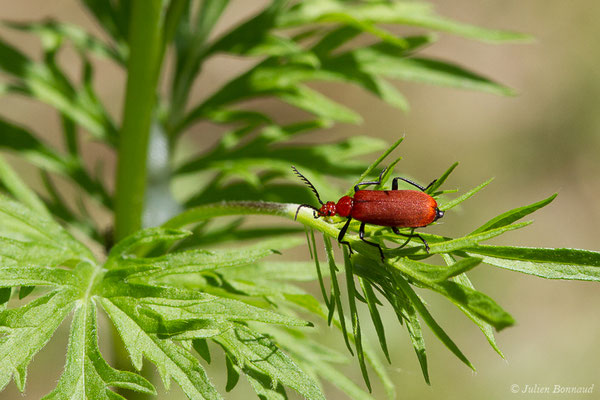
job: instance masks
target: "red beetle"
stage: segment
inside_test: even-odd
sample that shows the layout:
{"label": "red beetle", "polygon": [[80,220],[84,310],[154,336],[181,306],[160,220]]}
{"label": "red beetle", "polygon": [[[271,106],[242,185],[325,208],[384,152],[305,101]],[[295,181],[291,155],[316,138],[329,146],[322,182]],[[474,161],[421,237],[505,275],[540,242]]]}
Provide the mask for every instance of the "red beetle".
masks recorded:
{"label": "red beetle", "polygon": [[[315,210],[315,218],[326,216],[333,216],[337,215],[348,218],[338,236],[338,242],[347,245],[352,255],[352,249],[349,242],[343,240],[351,220],[355,219],[362,222],[359,231],[359,239],[372,246],[377,247],[383,261],[384,255],[381,246],[377,243],[367,241],[364,237],[366,224],[391,227],[396,234],[410,238],[417,237],[422,241],[428,253],[429,247],[425,239],[417,234],[406,234],[400,233],[399,228],[413,228],[424,227],[444,216],[444,212],[438,208],[435,199],[425,192],[430,187],[437,181],[432,181],[427,187],[423,187],[405,178],[397,177],[392,179],[392,190],[361,190],[360,186],[381,184],[382,177],[386,169],[382,171],[377,181],[357,183],[354,188],[355,193],[353,197],[344,196],[336,203],[332,201],[323,204],[317,191],[307,178],[300,173],[292,166],[295,173],[312,189],[321,205],[320,210],[308,204],[301,204],[296,211],[296,218],[300,208],[307,207]],[[398,180],[402,180],[418,188],[420,190],[398,190]]]}

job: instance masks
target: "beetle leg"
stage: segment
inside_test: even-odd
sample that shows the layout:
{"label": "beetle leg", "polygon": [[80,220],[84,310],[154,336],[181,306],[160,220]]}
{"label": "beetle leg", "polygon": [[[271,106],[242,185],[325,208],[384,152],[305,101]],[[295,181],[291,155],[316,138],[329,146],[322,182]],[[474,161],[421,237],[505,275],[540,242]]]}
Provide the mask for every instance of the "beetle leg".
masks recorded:
{"label": "beetle leg", "polygon": [[408,242],[412,238],[419,238],[423,243],[425,247],[426,252],[429,253],[430,248],[427,242],[421,235],[412,233],[410,234],[405,234],[401,233],[397,227],[392,227],[392,230],[397,234],[401,236],[407,237],[408,239],[404,244],[399,247],[400,248],[404,247]]}
{"label": "beetle leg", "polygon": [[364,185],[373,185],[371,184],[377,185],[381,184],[382,178],[384,174],[387,169],[387,167],[386,167],[381,172],[377,181],[365,182],[359,183],[354,186],[354,191],[357,192],[360,190],[359,186]]}
{"label": "beetle leg", "polygon": [[[399,228],[395,227],[391,227],[391,228],[395,234],[396,233],[397,235],[404,236],[399,230]],[[406,241],[400,246],[396,249],[399,249],[405,247],[409,242],[411,238],[412,237],[408,237]]]}
{"label": "beetle leg", "polygon": [[372,246],[377,247],[380,253],[382,262],[384,261],[384,256],[383,251],[380,245],[377,243],[367,241],[364,237],[365,233],[365,227],[366,223],[362,221],[359,231],[359,236],[362,241]]}
{"label": "beetle leg", "polygon": [[348,246],[349,251],[351,256],[353,253],[353,251],[349,242],[347,241],[343,241],[343,239],[345,235],[350,223],[352,219],[350,216],[347,220],[347,221],[340,231],[339,235],[338,236],[338,241],[340,244],[344,244]]}
{"label": "beetle leg", "polygon": [[436,181],[437,183],[437,179],[434,179],[425,189],[424,191],[426,191],[434,184],[435,184]]}
{"label": "beetle leg", "polygon": [[[398,190],[398,181],[401,180],[406,182],[416,187],[422,191],[424,192],[427,189],[422,186],[412,181],[402,177],[397,177],[392,179],[392,190]],[[433,184],[433,182],[427,187],[427,188]]]}

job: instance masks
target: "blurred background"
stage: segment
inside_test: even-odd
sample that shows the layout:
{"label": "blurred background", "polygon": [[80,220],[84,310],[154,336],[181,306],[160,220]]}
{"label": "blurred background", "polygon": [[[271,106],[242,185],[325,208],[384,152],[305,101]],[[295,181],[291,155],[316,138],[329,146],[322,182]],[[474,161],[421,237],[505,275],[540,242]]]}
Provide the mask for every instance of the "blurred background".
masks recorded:
{"label": "blurred background", "polygon": [[[424,53],[461,64],[517,90],[515,98],[398,82],[412,108],[407,114],[387,105],[359,89],[340,85],[313,85],[364,116],[362,126],[340,125],[308,137],[307,141],[331,141],[353,135],[368,135],[392,142],[404,134],[405,140],[394,154],[404,156],[396,171],[426,184],[439,175],[455,160],[461,163],[446,185],[464,192],[493,176],[497,179],[482,192],[445,216],[441,225],[429,229],[435,233],[458,236],[467,233],[502,211],[538,201],[558,191],[558,199],[534,215],[535,224],[503,236],[492,243],[544,247],[571,247],[600,251],[600,116],[600,49],[597,39],[600,35],[600,2],[589,0],[566,2],[558,0],[500,1],[432,1],[441,15],[480,26],[518,31],[534,35],[535,43],[493,45],[444,35]],[[476,287],[497,301],[516,318],[517,325],[498,334],[497,340],[506,357],[504,361],[492,350],[479,330],[448,302],[435,294],[422,292],[434,315],[479,371],[474,374],[425,329],[432,386],[425,385],[407,334],[388,310],[387,335],[392,354],[391,378],[396,382],[399,399],[466,399],[557,398],[553,395],[512,393],[511,386],[595,386],[594,393],[576,397],[583,399],[600,398],[600,320],[598,316],[600,285],[592,283],[544,280],[482,265],[469,274]],[[22,1],[0,0],[0,19],[24,21],[50,17],[81,25],[98,35],[100,30],[75,0],[34,0]],[[47,348],[39,353],[31,366],[25,398],[38,399],[53,388],[63,367],[68,328],[66,322]],[[44,134],[49,143],[59,143],[59,118],[48,106],[13,96],[0,98],[0,114]],[[111,114],[120,116],[125,78],[123,72],[109,62],[98,62],[96,86]],[[244,70],[248,65],[222,57],[209,62],[196,86],[196,99],[218,87],[233,74]],[[232,2],[217,28],[217,34],[261,8],[266,1],[237,0]],[[39,57],[39,44],[35,37],[1,29],[2,36],[35,58]],[[90,144],[86,150],[91,164],[102,157],[111,176],[113,157]],[[277,108],[283,119],[297,119],[296,111],[273,101],[261,101],[257,106]],[[190,132],[188,142],[200,147],[211,146],[210,133],[201,137]],[[0,395],[0,399],[22,398],[12,382]],[[220,387],[226,379],[215,375],[224,370],[218,362],[210,374]],[[226,398],[247,398],[243,383]],[[339,334],[322,329],[326,341],[339,343]],[[326,387],[328,399],[346,398],[334,388]],[[173,382],[171,392],[160,398],[183,398]],[[67,64],[76,57],[67,52],[60,57]],[[358,367],[347,368],[361,382]],[[374,397],[385,398],[381,388],[375,388]],[[206,126],[197,125],[193,130],[206,132]],[[306,255],[305,250],[298,250],[298,258]],[[80,65],[74,65],[72,72],[76,74]],[[19,170],[28,178],[27,168]]]}

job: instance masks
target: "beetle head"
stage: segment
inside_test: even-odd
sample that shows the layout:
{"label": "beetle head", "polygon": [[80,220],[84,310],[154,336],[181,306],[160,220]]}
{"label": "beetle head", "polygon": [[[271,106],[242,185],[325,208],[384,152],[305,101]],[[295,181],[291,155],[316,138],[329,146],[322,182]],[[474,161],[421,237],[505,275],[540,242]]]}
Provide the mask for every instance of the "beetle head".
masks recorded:
{"label": "beetle head", "polygon": [[322,205],[322,206],[318,211],[318,216],[335,216],[337,212],[336,207],[336,203],[330,201],[326,203]]}

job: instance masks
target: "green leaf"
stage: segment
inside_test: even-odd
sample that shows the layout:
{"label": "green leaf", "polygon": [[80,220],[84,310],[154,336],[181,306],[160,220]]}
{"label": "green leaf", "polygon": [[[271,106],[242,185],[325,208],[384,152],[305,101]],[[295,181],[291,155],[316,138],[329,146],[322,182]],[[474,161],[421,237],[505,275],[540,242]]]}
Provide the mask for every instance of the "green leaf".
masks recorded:
{"label": "green leaf", "polygon": [[[350,314],[351,321],[356,352],[363,378],[367,387],[371,391],[371,385],[365,361],[365,356],[362,341],[362,334],[359,317],[356,305],[356,300],[357,294],[354,282],[354,276],[352,264],[350,260],[348,252],[346,248],[343,248],[344,260],[344,268],[346,276],[347,291]],[[341,307],[338,309],[342,310]]]}
{"label": "green leaf", "polygon": [[[496,352],[504,359],[504,355],[498,346],[496,342],[492,326],[460,304],[455,303],[467,317],[475,323],[486,337],[489,343]],[[466,274],[463,273],[450,279],[464,286],[474,289],[474,286]],[[455,263],[454,258],[450,255],[442,255],[448,265],[451,265]]]}
{"label": "green leaf", "polygon": [[448,349],[458,358],[470,368],[476,370],[470,362],[457,346],[437,323],[433,318],[419,297],[410,286],[403,278],[397,276],[395,282],[410,301],[421,316],[427,325],[431,328],[433,332]]}
{"label": "green leaf", "polygon": [[[303,241],[298,238],[291,238],[287,239],[273,239],[261,242],[256,245],[234,250],[192,250],[181,252],[170,253],[164,256],[149,258],[126,259],[120,262],[120,266],[145,265],[151,266],[156,271],[152,272],[143,271],[139,275],[139,279],[150,282],[173,275],[197,273],[210,270],[235,267],[250,264],[262,258],[272,254],[279,253],[278,249],[282,249],[296,246]],[[137,277],[133,274],[131,278]]]}
{"label": "green leaf", "polygon": [[102,298],[98,300],[118,331],[135,367],[139,370],[142,368],[142,360],[144,356],[151,362],[155,364],[166,388],[169,389],[171,377],[175,380],[189,398],[221,399],[221,397],[209,381],[203,368],[193,356],[185,350],[168,339],[161,339],[156,333],[148,333],[139,322],[140,316],[130,307],[122,308],[109,299]]}
{"label": "green leaf", "polygon": [[23,244],[23,246],[47,246],[48,252],[53,248],[63,251],[62,258],[65,261],[70,259],[81,260],[87,259],[94,260],[93,254],[82,244],[76,240],[58,224],[44,215],[41,215],[27,208],[21,204],[14,202],[3,196],[0,196],[0,221],[7,223],[12,223],[11,228],[18,229],[21,234],[35,243]]}
{"label": "green leaf", "polygon": [[36,193],[27,186],[5,160],[0,156],[0,180],[10,193],[19,201],[41,214],[50,215],[42,200],[38,197]]}
{"label": "green leaf", "polygon": [[456,206],[471,197],[486,186],[493,181],[493,178],[490,179],[457,198],[439,205],[440,210],[446,211]]}
{"label": "green leaf", "polygon": [[430,381],[425,343],[421,326],[418,318],[417,311],[411,302],[407,299],[403,302],[404,307],[397,311],[398,316],[400,323],[404,319],[406,322],[406,327],[408,332],[415,352],[420,365],[425,382],[430,386]]}
{"label": "green leaf", "polygon": [[359,282],[361,286],[371,317],[374,326],[376,331],[381,348],[388,362],[391,363],[385,335],[385,332],[382,320],[378,310],[377,311],[377,306],[381,304],[377,298],[374,292],[372,286],[368,282],[363,279],[359,278]]}
{"label": "green leaf", "polygon": [[226,357],[227,379],[226,388],[224,389],[228,392],[232,390],[236,386],[239,379],[239,374],[238,367],[234,365],[229,357]]}
{"label": "green leaf", "polygon": [[374,169],[378,167],[381,162],[393,151],[401,144],[405,137],[403,136],[387,148],[388,149],[369,166],[354,183],[351,187],[344,195],[352,195],[354,190],[354,186],[362,182],[364,182],[368,175],[371,174]]}
{"label": "green leaf", "polygon": [[275,382],[279,382],[295,390],[306,399],[325,399],[317,384],[286,355],[267,337],[239,324],[233,324],[231,329],[213,339],[233,355],[236,365],[243,369],[247,366],[257,369],[269,376]]}
{"label": "green leaf", "polygon": [[[522,228],[531,224],[531,221],[528,221],[509,225],[479,233],[465,236],[460,238],[447,240],[430,244],[430,249],[428,253],[423,249],[419,249],[424,254],[439,254],[452,252],[471,247],[483,241],[488,240],[509,231]],[[412,248],[407,249],[402,248],[394,250],[389,250],[388,253],[400,255],[411,254],[416,251]]]}
{"label": "green leaf", "polygon": [[371,396],[356,384],[354,380],[350,378],[334,364],[347,362],[346,358],[342,355],[334,351],[329,347],[322,345],[306,336],[300,335],[294,335],[278,330],[269,330],[269,333],[273,334],[277,342],[283,346],[296,360],[300,361],[303,368],[308,370],[334,385],[340,390],[348,395],[351,399],[368,400],[373,400]]}
{"label": "green leaf", "polygon": [[146,298],[138,302],[138,307],[152,311],[152,314],[160,317],[163,322],[172,324],[181,323],[198,320],[207,320],[212,322],[235,321],[253,321],[290,326],[307,326],[311,324],[298,318],[276,313],[265,309],[252,306],[240,301],[213,296],[206,294],[200,294],[200,300],[175,300],[156,298]]}
{"label": "green leaf", "polygon": [[506,212],[492,219],[471,233],[473,234],[482,232],[507,225],[512,223],[530,214],[539,209],[544,207],[553,201],[557,194],[553,194],[553,195],[543,200],[530,205],[517,208]]}
{"label": "green leaf", "polygon": [[14,378],[16,384],[20,391],[24,391],[27,367],[36,353],[43,348],[50,339],[55,331],[73,307],[74,303],[78,296],[78,292],[71,290],[64,290],[60,291],[52,291],[20,308],[5,310],[0,313],[0,331],[2,335],[0,342],[0,391]]}
{"label": "green leaf", "polygon": [[89,302],[81,305],[76,309],[71,326],[65,369],[55,389],[43,399],[87,398],[102,399],[108,400],[122,397],[111,391],[111,387],[123,388],[149,394],[157,394],[151,383],[139,375],[131,372],[119,371],[109,366],[101,355],[98,346],[96,315],[94,303]]}
{"label": "green leaf", "polygon": [[476,90],[499,95],[513,95],[513,90],[457,65],[444,61],[427,58],[413,57],[407,58],[401,50],[392,46],[379,45],[354,49],[343,55],[339,56],[339,63],[359,66],[362,72],[378,76],[414,82],[472,90]]}
{"label": "green leaf", "polygon": [[83,3],[106,31],[112,38],[118,42],[127,43],[129,27],[129,18],[131,11],[131,6],[130,2],[120,2],[114,3],[101,0],[83,0]]}
{"label": "green leaf", "polygon": [[206,339],[203,338],[193,339],[193,347],[200,356],[209,364],[211,363],[211,357],[210,353]]}
{"label": "green leaf", "polygon": [[[26,129],[8,122],[0,118],[0,147],[15,152],[41,169],[56,173],[69,178],[77,185],[108,208],[112,208],[112,199],[108,193],[102,182],[91,177],[84,168],[81,160],[77,157],[65,156],[57,153],[52,149],[43,143],[34,135]],[[5,170],[4,174],[10,174],[3,168]],[[18,199],[24,201],[24,199]]]}
{"label": "green leaf", "polygon": [[448,268],[438,267],[405,258],[396,263],[393,266],[398,269],[411,278],[423,285],[449,298],[454,302],[463,306],[468,310],[492,325],[498,330],[514,324],[514,319],[495,302],[487,296],[466,286],[461,285],[455,282],[440,279],[448,275],[452,276],[454,272],[460,273],[465,268],[472,267],[481,260],[468,260],[458,264],[458,266]]}
{"label": "green leaf", "polygon": [[469,257],[453,263],[446,268],[447,269],[433,279],[437,282],[442,282],[448,279],[455,277],[468,271],[472,269],[478,265],[482,260],[481,258]]}
{"label": "green leaf", "polygon": [[556,249],[501,246],[476,246],[464,250],[477,257],[481,257],[484,263],[502,268],[550,279],[582,280],[587,281],[600,281],[600,253],[586,250],[560,248]]}
{"label": "green leaf", "polygon": [[51,66],[39,63],[35,63],[15,48],[0,40],[0,69],[19,81],[19,89],[18,93],[30,96],[50,105],[82,126],[93,136],[97,139],[113,145],[116,144],[117,130],[105,109],[98,103],[92,103],[85,101],[85,96],[76,90],[72,86],[66,79],[64,74],[58,70],[56,65]]}
{"label": "green leaf", "polygon": [[357,3],[350,3],[333,0],[308,0],[297,4],[293,8],[278,19],[278,25],[282,27],[289,27],[309,23],[348,23],[353,20],[357,22],[352,26],[361,26],[359,22],[365,24],[372,23],[409,25],[447,32],[469,38],[487,41],[517,41],[530,40],[529,36],[518,33],[480,28],[474,26],[453,21],[440,17],[435,14],[431,5],[424,2],[382,2],[378,1]]}
{"label": "green leaf", "polygon": [[40,267],[20,265],[13,267],[0,267],[0,287],[37,286],[70,287],[74,289],[78,288],[80,283],[72,271],[59,268]]}
{"label": "green leaf", "polygon": [[117,266],[119,260],[125,259],[129,255],[139,249],[150,245],[165,244],[170,244],[175,241],[182,239],[190,235],[192,232],[176,229],[152,228],[138,231],[135,233],[118,242],[111,250],[104,266],[109,269]]}
{"label": "green leaf", "polygon": [[[331,285],[331,296],[329,313],[328,318],[328,324],[331,324],[333,317],[334,310],[337,308],[340,328],[347,348],[352,355],[353,353],[349,338],[350,336],[347,331],[344,313],[341,301],[341,295],[337,275],[338,269],[336,265],[331,244],[329,237],[324,235],[323,237],[328,261],[330,269]],[[335,308],[334,304],[335,301]]]}
{"label": "green leaf", "polygon": [[458,162],[456,162],[450,166],[427,190],[426,193],[431,194],[435,193],[442,185],[446,181],[449,176],[458,165]]}
{"label": "green leaf", "polygon": [[39,36],[42,43],[46,48],[49,43],[55,43],[58,47],[64,39],[70,40],[79,52],[93,54],[99,57],[111,59],[121,65],[125,62],[123,54],[96,37],[90,34],[77,25],[70,24],[52,20],[38,22],[9,22],[3,21],[4,26],[21,31],[33,33]]}

